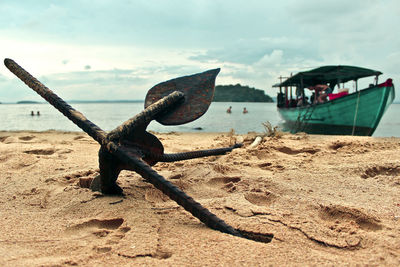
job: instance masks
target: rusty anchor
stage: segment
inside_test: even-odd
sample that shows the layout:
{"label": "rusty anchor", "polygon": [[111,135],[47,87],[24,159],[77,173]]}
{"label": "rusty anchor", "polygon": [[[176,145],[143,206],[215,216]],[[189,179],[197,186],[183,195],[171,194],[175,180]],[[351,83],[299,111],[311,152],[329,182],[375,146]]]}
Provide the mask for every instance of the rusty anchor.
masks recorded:
{"label": "rusty anchor", "polygon": [[214,155],[222,155],[236,148],[241,147],[241,144],[236,144],[230,147],[173,154],[166,154],[162,144],[157,137],[146,131],[147,126],[153,119],[164,125],[179,125],[195,120],[206,112],[212,100],[216,76],[218,75],[219,69],[210,70],[202,73],[181,77],[160,83],[149,90],[146,96],[144,110],[115,129],[107,133],[90,121],[81,113],[73,108],[11,59],[5,59],[4,63],[6,67],[27,85],[36,92],[84,131],[101,145],[99,152],[99,163],[100,175],[95,178],[91,185],[91,189],[100,191],[105,194],[123,194],[122,190],[116,183],[119,173],[123,170],[135,171],[161,191],[210,228],[232,235],[262,242],[270,242],[272,238],[271,234],[264,235],[236,229],[230,226],[151,168],[156,162],[170,162]]}

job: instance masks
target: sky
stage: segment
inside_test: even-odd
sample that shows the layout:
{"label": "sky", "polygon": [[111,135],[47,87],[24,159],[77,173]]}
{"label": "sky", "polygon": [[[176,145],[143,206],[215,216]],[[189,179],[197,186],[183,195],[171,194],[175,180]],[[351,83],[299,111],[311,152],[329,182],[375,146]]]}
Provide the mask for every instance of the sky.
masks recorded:
{"label": "sky", "polygon": [[[89,0],[0,0],[0,59],[11,58],[65,100],[143,100],[148,90],[155,85],[163,81],[216,68],[222,68],[216,80],[217,85],[240,84],[261,89],[271,96],[276,96],[276,90],[271,86],[278,82],[278,77],[326,65],[355,65],[382,71],[380,82],[392,77],[395,87],[400,78],[400,36],[397,31],[400,26],[400,0],[283,0],[277,1],[255,0]],[[40,97],[14,76],[2,63],[0,69],[0,102],[6,103],[24,100],[43,101]]]}

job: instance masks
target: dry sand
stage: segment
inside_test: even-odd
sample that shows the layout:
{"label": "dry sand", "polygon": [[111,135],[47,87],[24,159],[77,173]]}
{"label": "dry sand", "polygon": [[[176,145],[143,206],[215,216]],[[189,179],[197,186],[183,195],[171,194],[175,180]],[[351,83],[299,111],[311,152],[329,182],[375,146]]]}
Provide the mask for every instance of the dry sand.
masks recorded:
{"label": "dry sand", "polygon": [[[98,174],[98,144],[84,133],[49,132],[0,132],[0,218],[0,266],[130,266],[134,265],[189,266],[350,265],[400,265],[400,138],[383,138],[332,136],[286,135],[280,138],[265,138],[257,148],[249,148],[253,135],[243,135],[245,146],[226,155],[169,163],[158,163],[154,167],[158,172],[235,228],[273,236],[271,243],[263,243],[227,235],[210,229],[133,172],[123,171],[117,180],[124,190],[126,197],[105,196],[82,187],[84,181]],[[170,153],[230,145],[238,137],[220,133],[173,133],[169,134],[156,134]]]}

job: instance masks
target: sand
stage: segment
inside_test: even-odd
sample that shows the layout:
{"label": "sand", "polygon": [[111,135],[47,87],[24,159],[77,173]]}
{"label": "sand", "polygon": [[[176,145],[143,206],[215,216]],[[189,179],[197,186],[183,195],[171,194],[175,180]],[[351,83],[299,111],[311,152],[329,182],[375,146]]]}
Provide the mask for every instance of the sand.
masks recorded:
{"label": "sand", "polygon": [[400,266],[400,138],[384,138],[337,136],[285,135],[279,138],[265,137],[257,147],[249,148],[255,134],[235,135],[219,133],[184,133],[156,134],[169,153],[228,146],[236,140],[244,139],[244,147],[222,156],[215,156],[171,163],[156,163],[154,169],[236,229],[273,236],[271,243],[265,243],[232,236],[210,229],[177,204],[166,197],[134,172],[123,171],[117,181],[126,193],[125,197],[103,195],[85,188],[85,181],[98,175],[98,144],[83,132],[0,132],[0,266],[219,266],[344,265],[373,265]]}

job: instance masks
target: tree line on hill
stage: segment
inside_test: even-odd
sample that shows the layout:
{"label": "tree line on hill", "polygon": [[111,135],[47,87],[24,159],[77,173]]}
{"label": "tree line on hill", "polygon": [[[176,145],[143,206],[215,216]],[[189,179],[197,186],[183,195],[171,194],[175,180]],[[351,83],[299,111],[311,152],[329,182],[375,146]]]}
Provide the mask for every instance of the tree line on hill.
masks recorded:
{"label": "tree line on hill", "polygon": [[239,84],[234,85],[219,85],[215,86],[215,89],[213,101],[216,102],[273,102],[273,99],[262,90],[248,87],[250,86],[243,86]]}

